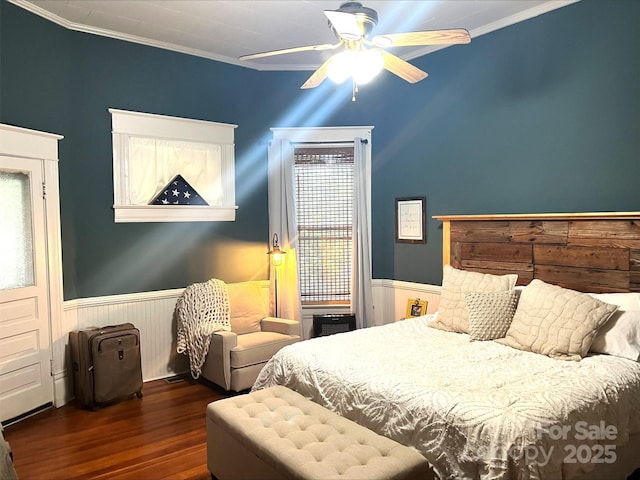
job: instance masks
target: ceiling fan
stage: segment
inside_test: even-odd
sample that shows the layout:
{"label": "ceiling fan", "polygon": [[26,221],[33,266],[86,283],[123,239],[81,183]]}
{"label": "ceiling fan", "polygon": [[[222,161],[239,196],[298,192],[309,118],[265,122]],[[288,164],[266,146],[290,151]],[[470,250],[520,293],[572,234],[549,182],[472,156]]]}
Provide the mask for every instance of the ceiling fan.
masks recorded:
{"label": "ceiling fan", "polygon": [[378,21],[378,15],[375,10],[364,6],[358,2],[345,2],[336,10],[324,10],[329,26],[338,39],[338,43],[306,46],[271,51],[241,56],[240,60],[247,60],[306,51],[316,51],[341,50],[323,63],[300,88],[304,89],[313,88],[319,85],[328,77],[339,83],[351,77],[353,82],[354,94],[357,89],[357,85],[365,83],[373,78],[383,69],[387,70],[410,83],[415,83],[427,77],[427,73],[384,49],[390,47],[462,44],[470,43],[471,39],[467,29],[454,29],[399,33],[370,36]]}

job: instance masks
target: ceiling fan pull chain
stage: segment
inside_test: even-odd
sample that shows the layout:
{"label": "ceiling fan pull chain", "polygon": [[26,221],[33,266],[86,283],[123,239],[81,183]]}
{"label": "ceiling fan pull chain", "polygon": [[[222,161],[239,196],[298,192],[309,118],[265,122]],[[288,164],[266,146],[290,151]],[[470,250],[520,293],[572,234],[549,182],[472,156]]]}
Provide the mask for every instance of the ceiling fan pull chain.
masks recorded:
{"label": "ceiling fan pull chain", "polygon": [[355,81],[356,80],[352,78],[352,102],[356,102],[356,98],[357,86]]}

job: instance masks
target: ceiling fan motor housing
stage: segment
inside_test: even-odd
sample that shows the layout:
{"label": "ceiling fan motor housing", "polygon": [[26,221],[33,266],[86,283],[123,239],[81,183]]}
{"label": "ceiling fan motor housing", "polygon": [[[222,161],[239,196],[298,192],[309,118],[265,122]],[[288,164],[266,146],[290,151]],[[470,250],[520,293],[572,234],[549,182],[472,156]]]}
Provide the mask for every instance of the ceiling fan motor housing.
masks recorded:
{"label": "ceiling fan motor housing", "polygon": [[340,12],[353,15],[360,31],[360,36],[357,38],[350,38],[343,33],[336,32],[333,25],[329,21],[329,25],[337,36],[346,40],[358,40],[361,38],[368,38],[373,29],[377,25],[378,19],[378,15],[375,10],[364,6],[358,2],[344,2],[337,11]]}

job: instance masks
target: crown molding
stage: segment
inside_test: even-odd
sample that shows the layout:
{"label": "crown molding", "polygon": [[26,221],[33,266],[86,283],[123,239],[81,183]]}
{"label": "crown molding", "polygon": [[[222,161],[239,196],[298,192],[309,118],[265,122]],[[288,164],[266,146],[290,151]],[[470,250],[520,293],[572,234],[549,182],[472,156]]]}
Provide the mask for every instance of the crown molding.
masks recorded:
{"label": "crown molding", "polygon": [[247,67],[247,63],[234,58],[214,54],[204,51],[185,47],[169,43],[157,41],[150,39],[99,28],[69,21],[42,8],[26,0],[7,0],[11,3],[67,29],[74,31],[91,34],[163,49],[185,54],[209,59],[238,66]]}
{"label": "crown molding", "polygon": [[[90,26],[69,21],[42,8],[26,0],[7,0],[11,3],[39,16],[70,30],[111,38],[204,58],[260,71],[311,71],[317,69],[319,65],[300,65],[295,67],[280,64],[264,65],[215,54],[209,52],[145,38]],[[551,0],[542,4],[475,29],[470,30],[471,37],[475,38],[494,31],[535,17],[565,6],[576,3],[581,0]],[[401,58],[408,61],[448,47],[453,45],[439,45],[437,46],[429,46],[416,51],[412,54],[402,55]]]}
{"label": "crown molding", "polygon": [[[581,0],[552,0],[509,16],[475,29],[469,31],[471,38],[473,39],[486,34],[521,22],[580,1]],[[402,58],[406,60],[411,60],[439,50],[453,46],[454,45],[440,45],[436,46],[430,46],[413,52],[415,53]]]}

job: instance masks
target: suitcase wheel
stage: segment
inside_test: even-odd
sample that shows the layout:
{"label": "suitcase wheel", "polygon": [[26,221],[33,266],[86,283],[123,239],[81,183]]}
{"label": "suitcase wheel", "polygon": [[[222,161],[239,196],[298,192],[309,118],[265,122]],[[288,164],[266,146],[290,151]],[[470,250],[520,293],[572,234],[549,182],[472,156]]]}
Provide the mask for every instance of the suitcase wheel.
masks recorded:
{"label": "suitcase wheel", "polygon": [[136,394],[137,398],[139,398],[139,399],[143,397],[143,395],[142,391],[138,391]]}

